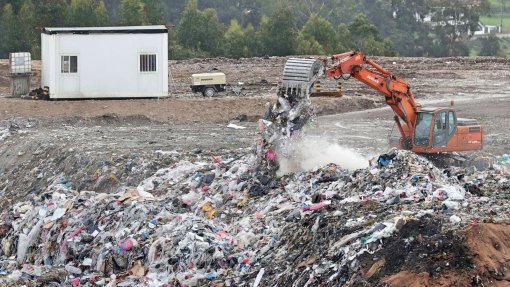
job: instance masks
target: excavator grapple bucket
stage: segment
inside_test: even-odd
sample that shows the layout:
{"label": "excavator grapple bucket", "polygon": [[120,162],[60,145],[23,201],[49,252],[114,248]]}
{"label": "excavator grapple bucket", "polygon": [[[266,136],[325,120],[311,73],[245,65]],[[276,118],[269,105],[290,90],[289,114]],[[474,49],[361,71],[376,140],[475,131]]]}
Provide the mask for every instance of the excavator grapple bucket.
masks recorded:
{"label": "excavator grapple bucket", "polygon": [[297,89],[309,93],[317,79],[322,73],[323,66],[322,62],[316,59],[306,59],[290,58],[286,63],[284,67],[283,75],[282,80],[282,88],[287,89]]}

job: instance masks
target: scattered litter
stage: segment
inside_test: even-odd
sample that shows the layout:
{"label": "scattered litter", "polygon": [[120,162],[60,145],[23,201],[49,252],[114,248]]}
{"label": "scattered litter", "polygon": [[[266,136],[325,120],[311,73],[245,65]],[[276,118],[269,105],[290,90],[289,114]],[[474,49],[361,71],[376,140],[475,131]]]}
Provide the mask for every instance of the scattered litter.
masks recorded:
{"label": "scattered litter", "polygon": [[[394,154],[391,164],[380,165],[379,156],[371,160],[371,166],[353,171],[331,163],[313,170],[276,177],[257,167],[257,158],[250,154],[234,159],[217,156],[207,162],[182,161],[156,171],[140,182],[138,189],[128,186],[110,194],[75,190],[66,176],[55,176],[55,183],[31,200],[16,204],[1,216],[0,227],[4,280],[22,285],[58,274],[59,284],[76,286],[90,284],[104,286],[113,282],[119,286],[159,286],[163,284],[193,286],[216,284],[231,286],[248,283],[252,286],[265,286],[277,281],[286,286],[301,283],[310,285],[349,285],[358,280],[369,282],[384,273],[384,267],[393,264],[389,258],[379,258],[362,271],[357,263],[373,252],[383,252],[385,245],[380,243],[393,240],[415,223],[445,218],[442,229],[454,229],[475,219],[495,218],[490,206],[497,206],[502,195],[509,194],[509,174],[504,166],[460,177],[461,169],[446,172],[435,167],[424,158],[407,151],[389,151]],[[499,208],[498,220],[510,220],[509,213]],[[480,185],[483,197],[471,193],[474,184]],[[354,276],[361,273],[365,275],[363,280]]]}
{"label": "scattered litter", "polygon": [[237,125],[232,123],[231,122],[228,126],[227,124],[227,128],[238,129],[246,129],[246,127]]}

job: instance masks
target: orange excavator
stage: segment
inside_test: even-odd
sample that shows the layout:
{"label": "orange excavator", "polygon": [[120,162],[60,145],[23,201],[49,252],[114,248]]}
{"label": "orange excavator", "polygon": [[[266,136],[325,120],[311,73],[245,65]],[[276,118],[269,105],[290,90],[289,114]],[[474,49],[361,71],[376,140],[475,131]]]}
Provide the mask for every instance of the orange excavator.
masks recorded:
{"label": "orange excavator", "polygon": [[[425,108],[416,102],[408,83],[369,59],[361,51],[352,51],[319,59],[322,64],[324,74],[337,80],[342,79],[354,78],[378,91],[385,97],[385,101],[391,108],[395,114],[394,119],[400,133],[400,138],[395,146],[418,153],[431,155],[467,151],[481,150],[483,145],[483,128],[473,119],[458,118],[455,110],[451,107]],[[296,81],[318,80],[316,75],[310,76],[314,73],[306,70],[310,65],[316,70],[318,60],[304,59],[289,59],[284,69],[283,86],[287,88],[287,93],[291,92],[290,87],[296,87]],[[313,83],[309,81],[307,86],[311,89]]]}

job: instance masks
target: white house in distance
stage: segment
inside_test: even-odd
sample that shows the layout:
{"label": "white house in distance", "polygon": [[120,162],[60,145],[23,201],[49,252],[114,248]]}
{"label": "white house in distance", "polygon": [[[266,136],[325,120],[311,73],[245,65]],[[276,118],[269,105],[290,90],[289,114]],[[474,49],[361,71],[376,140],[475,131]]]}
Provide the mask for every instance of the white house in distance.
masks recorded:
{"label": "white house in distance", "polygon": [[49,87],[51,99],[121,98],[162,97],[168,96],[168,29],[164,26],[132,26],[128,27],[85,27],[63,28],[44,28],[41,35],[41,55],[42,59],[41,78],[41,85]]}

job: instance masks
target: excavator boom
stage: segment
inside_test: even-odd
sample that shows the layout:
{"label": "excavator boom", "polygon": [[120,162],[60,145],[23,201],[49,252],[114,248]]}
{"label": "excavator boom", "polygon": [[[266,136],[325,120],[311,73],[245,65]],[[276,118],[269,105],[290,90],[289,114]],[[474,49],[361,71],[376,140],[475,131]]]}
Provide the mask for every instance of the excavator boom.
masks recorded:
{"label": "excavator boom", "polygon": [[[396,115],[395,121],[402,137],[401,146],[410,150],[413,136],[413,130],[416,120],[416,114],[419,108],[410,89],[409,84],[403,80],[391,74],[391,72],[385,69],[371,60],[367,59],[365,55],[359,51],[352,51],[350,52],[334,55],[329,58],[321,58],[325,68],[327,76],[337,79],[343,78],[347,75],[354,78],[380,92],[385,97],[385,101],[392,109]],[[373,68],[367,70],[367,66]]]}

